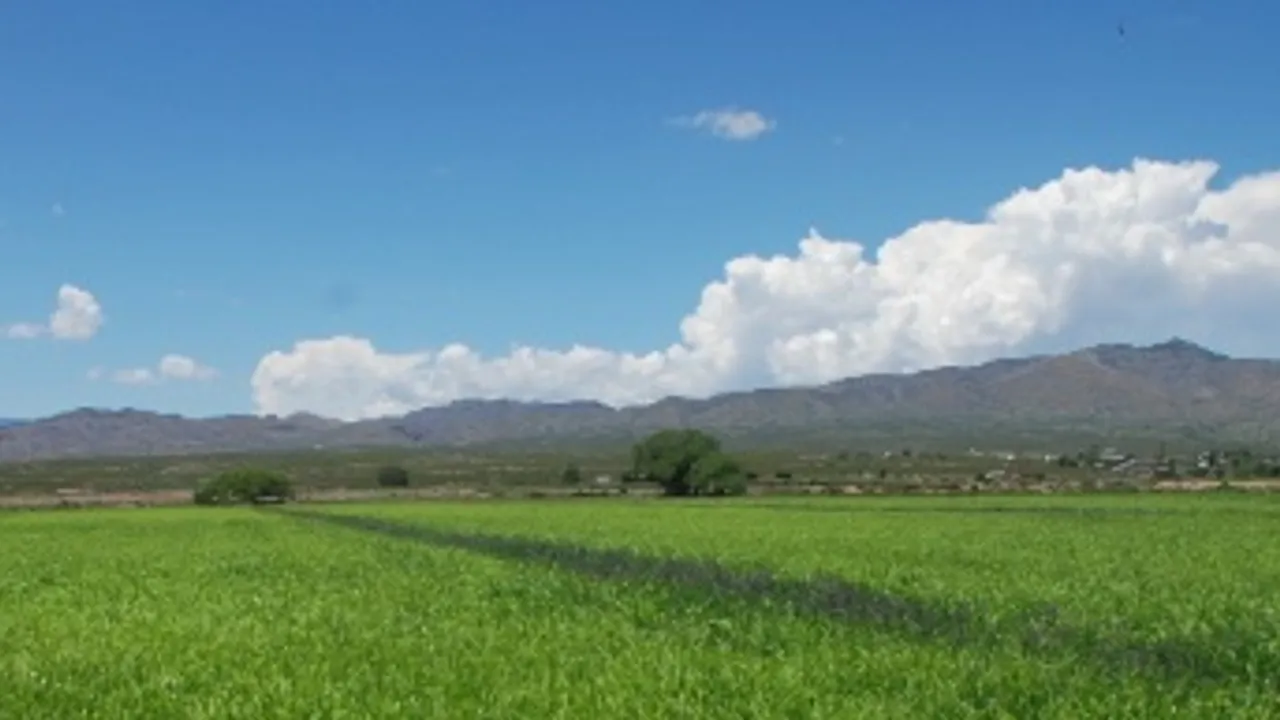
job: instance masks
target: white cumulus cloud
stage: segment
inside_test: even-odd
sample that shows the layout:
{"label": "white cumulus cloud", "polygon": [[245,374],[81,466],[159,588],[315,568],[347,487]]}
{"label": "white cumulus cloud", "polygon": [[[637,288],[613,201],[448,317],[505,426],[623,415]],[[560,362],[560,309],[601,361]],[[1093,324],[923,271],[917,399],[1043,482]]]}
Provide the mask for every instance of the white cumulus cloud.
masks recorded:
{"label": "white cumulus cloud", "polygon": [[139,367],[110,370],[99,367],[92,368],[88,373],[88,377],[92,380],[106,379],[119,384],[132,385],[152,385],[171,380],[176,381],[208,381],[217,377],[218,373],[214,368],[206,366],[187,356],[176,354],[167,354],[162,357],[154,367]]}
{"label": "white cumulus cloud", "polygon": [[58,290],[56,307],[46,323],[22,322],[9,325],[4,328],[4,336],[13,339],[30,339],[46,336],[62,340],[88,340],[97,334],[105,320],[101,305],[91,292],[69,284],[64,284]]}
{"label": "white cumulus cloud", "polygon": [[158,373],[165,378],[179,380],[207,380],[214,379],[218,374],[215,369],[201,364],[192,358],[183,355],[173,354],[167,354],[161,358],[157,366]]}
{"label": "white cumulus cloud", "polygon": [[997,356],[1111,340],[1157,340],[1179,335],[1235,342],[1269,331],[1280,303],[1280,171],[1240,178],[1222,191],[1209,188],[1219,166],[1205,161],[1174,163],[1139,160],[1126,169],[1073,169],[1038,187],[1020,190],[990,208],[980,223],[930,219],[870,250],[858,242],[827,239],[812,230],[791,255],[738,257],[726,263],[724,276],[704,287],[698,306],[680,323],[680,343],[640,355],[584,346],[555,350],[522,347],[503,357],[484,357],[462,344],[410,353],[383,353],[368,339],[344,336],[305,340],[262,357],[251,380],[258,411],[282,414],[301,411],[348,419],[387,415],[461,398],[596,399],[614,405],[641,403],[672,394],[698,396],[751,385],[814,383],[871,372],[912,370],[980,361]]}
{"label": "white cumulus cloud", "polygon": [[753,140],[776,128],[776,121],[768,118],[757,111],[726,107],[726,108],[703,110],[693,115],[676,118],[673,122],[679,126],[703,130],[719,138],[737,141]]}

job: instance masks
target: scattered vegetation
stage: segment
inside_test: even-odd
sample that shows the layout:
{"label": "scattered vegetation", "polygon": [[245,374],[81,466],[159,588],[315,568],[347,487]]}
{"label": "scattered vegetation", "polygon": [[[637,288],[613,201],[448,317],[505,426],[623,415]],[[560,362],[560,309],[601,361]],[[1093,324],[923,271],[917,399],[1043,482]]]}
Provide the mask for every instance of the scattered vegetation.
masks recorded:
{"label": "scattered vegetation", "polygon": [[409,486],[410,482],[410,478],[408,470],[399,465],[384,465],[378,469],[377,478],[377,482],[380,487],[389,488],[405,488]]}
{"label": "scattered vegetation", "polygon": [[289,479],[281,473],[253,468],[241,468],[224,472],[202,483],[192,496],[197,505],[222,505],[276,503],[294,498],[294,489]]}
{"label": "scattered vegetation", "polygon": [[[67,460],[24,463],[0,463],[0,505],[40,501],[44,504],[94,504],[91,498],[111,493],[140,494],[162,491],[183,491],[223,472],[250,466],[290,477],[301,497],[339,497],[384,489],[404,490],[406,486],[386,485],[380,477],[385,467],[403,468],[414,495],[528,495],[649,493],[670,490],[675,494],[707,494],[697,487],[676,482],[661,486],[637,474],[635,445],[605,445],[571,450],[457,449],[452,448],[336,450],[257,454]],[[1120,444],[1120,450],[1091,442],[1065,449],[1060,444],[1036,451],[1000,450],[995,437],[986,448],[948,449],[888,444],[877,450],[865,436],[847,438],[833,450],[815,451],[740,447],[705,436],[737,465],[742,479],[755,492],[988,492],[1105,490],[1119,487],[1149,489],[1158,484],[1225,481],[1234,487],[1280,485],[1280,451],[1263,446],[1215,448],[1196,445]],[[730,474],[708,484],[709,492],[736,493],[737,476]],[[399,471],[389,471],[387,479],[400,482]],[[126,498],[102,502],[134,502]]]}
{"label": "scattered vegetation", "polygon": [[582,484],[584,477],[580,467],[575,463],[571,462],[566,465],[561,474],[561,483],[565,485],[574,486]]}

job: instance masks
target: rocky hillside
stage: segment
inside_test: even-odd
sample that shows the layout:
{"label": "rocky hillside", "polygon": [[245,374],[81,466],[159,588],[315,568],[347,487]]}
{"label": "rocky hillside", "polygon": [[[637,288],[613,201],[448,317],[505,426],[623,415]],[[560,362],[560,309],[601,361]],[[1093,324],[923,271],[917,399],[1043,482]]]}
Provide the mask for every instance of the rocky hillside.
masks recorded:
{"label": "rocky hillside", "polygon": [[662,426],[697,426],[737,439],[828,437],[871,428],[895,433],[927,428],[936,433],[980,433],[987,429],[1086,428],[1094,432],[1136,427],[1165,433],[1192,429],[1209,432],[1230,431],[1256,438],[1280,437],[1280,360],[1233,359],[1179,339],[1151,346],[1101,345],[1066,354],[999,360],[972,367],[949,367],[907,375],[868,375],[819,386],[731,393],[700,400],[669,398],[650,405],[616,410],[592,401],[554,404],[472,400],[416,411],[402,417],[347,423],[306,415],[284,418],[237,416],[199,420],[134,410],[112,411],[84,409],[0,430],[0,460],[382,446],[469,445],[503,443],[554,445],[625,440]]}

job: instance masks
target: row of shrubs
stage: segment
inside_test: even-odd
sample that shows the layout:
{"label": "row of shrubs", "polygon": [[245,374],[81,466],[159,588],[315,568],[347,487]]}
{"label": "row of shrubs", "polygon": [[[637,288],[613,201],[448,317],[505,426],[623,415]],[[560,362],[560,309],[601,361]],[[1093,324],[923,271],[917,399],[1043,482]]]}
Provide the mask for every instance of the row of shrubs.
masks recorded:
{"label": "row of shrubs", "polygon": [[[737,460],[722,451],[719,440],[702,431],[691,429],[659,430],[632,448],[632,467],[622,480],[652,482],[661,486],[665,494],[676,496],[718,496],[744,494],[753,475],[741,467]],[[263,469],[241,468],[225,472],[201,484],[195,494],[195,503],[203,505],[255,504],[283,502],[294,498],[294,488],[288,477],[278,472]],[[403,488],[410,484],[409,472],[401,466],[387,465],[378,469],[376,476],[378,485],[388,488]],[[575,463],[564,468],[561,479],[568,485],[583,482],[583,474]]]}
{"label": "row of shrubs", "polygon": [[[194,503],[203,505],[265,504],[286,502],[296,497],[295,487],[287,476],[277,471],[254,468],[237,468],[222,473],[201,483],[194,493]],[[381,487],[402,488],[409,486],[409,473],[405,468],[397,466],[384,466],[377,471],[377,482]]]}

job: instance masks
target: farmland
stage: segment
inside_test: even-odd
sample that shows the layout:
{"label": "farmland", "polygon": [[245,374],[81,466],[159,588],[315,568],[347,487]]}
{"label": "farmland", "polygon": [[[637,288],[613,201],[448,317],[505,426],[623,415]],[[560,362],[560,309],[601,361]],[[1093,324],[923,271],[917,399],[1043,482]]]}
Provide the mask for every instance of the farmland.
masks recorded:
{"label": "farmland", "polygon": [[1054,497],[764,498],[719,501],[619,500],[302,505],[281,509],[183,508],[0,513],[0,717],[701,717],[909,718],[932,717],[1275,717],[1280,708],[1280,501],[1228,493],[1187,497],[1135,495]]}

